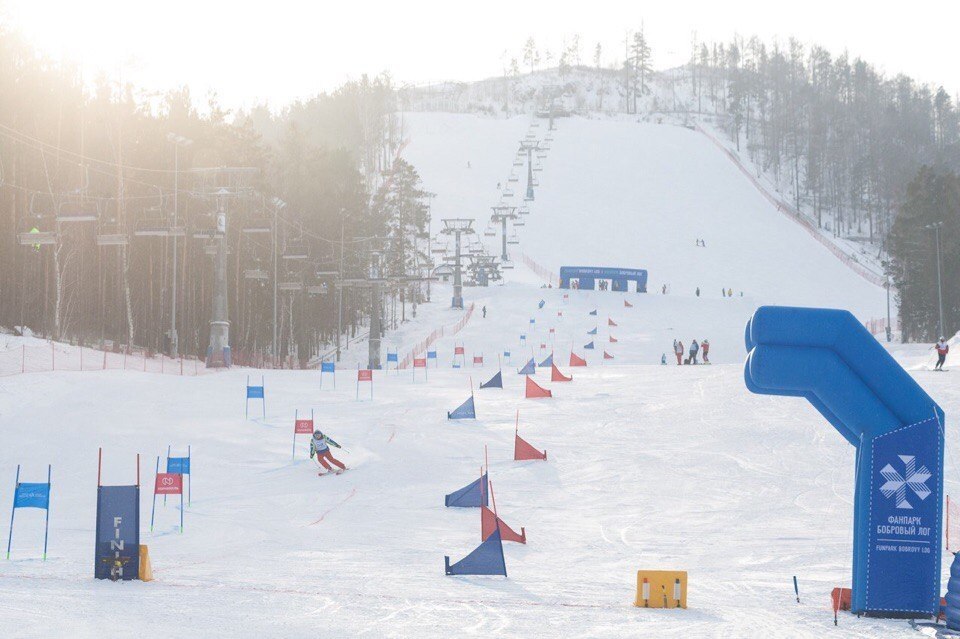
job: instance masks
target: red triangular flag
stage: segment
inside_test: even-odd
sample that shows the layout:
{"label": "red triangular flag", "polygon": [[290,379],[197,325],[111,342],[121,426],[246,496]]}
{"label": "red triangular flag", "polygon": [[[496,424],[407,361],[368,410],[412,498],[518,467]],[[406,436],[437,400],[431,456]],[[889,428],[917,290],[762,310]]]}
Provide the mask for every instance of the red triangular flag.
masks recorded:
{"label": "red triangular flag", "polygon": [[612,343],[616,343],[619,341],[611,335],[610,337],[609,335],[609,342]]}
{"label": "red triangular flag", "polygon": [[515,442],[514,461],[535,460],[547,460],[547,455],[546,451],[541,452],[524,440],[517,434],[515,434]]}
{"label": "red triangular flag", "polygon": [[627,308],[631,308],[634,306],[626,300],[624,300],[624,307]]}
{"label": "red triangular flag", "polygon": [[552,397],[552,392],[538,385],[531,377],[527,376],[526,381],[525,398],[548,398]]}
{"label": "red triangular flag", "polygon": [[555,364],[552,364],[551,379],[552,382],[568,382],[572,381],[572,376],[566,376],[559,370]]}
{"label": "red triangular flag", "polygon": [[500,518],[491,510],[485,506],[481,506],[481,540],[486,541],[488,537],[495,532],[498,524],[500,529],[501,541],[508,541],[517,542],[522,544],[526,544],[525,530],[522,526],[520,535],[513,530]]}
{"label": "red triangular flag", "polygon": [[571,352],[570,356],[569,367],[583,367],[587,366],[586,360],[576,355],[575,353]]}
{"label": "red triangular flag", "polygon": [[614,359],[614,356],[604,351],[603,356],[605,360],[610,359]]}
{"label": "red triangular flag", "polygon": [[616,327],[618,325],[610,318],[608,318],[608,326],[612,327]]}

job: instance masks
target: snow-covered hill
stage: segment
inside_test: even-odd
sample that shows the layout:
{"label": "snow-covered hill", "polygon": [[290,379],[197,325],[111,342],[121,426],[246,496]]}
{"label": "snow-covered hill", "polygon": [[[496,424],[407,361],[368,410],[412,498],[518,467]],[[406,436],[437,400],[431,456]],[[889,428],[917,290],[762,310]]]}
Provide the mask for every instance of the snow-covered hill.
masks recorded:
{"label": "snow-covered hill", "polygon": [[[663,125],[565,118],[556,132],[518,248],[550,271],[565,263],[632,266],[650,269],[651,294],[550,290],[520,261],[502,285],[464,291],[476,311],[460,332],[436,340],[440,367],[429,369],[429,382],[414,383],[411,370],[376,372],[373,401],[356,401],[355,372],[345,362],[334,389],[314,371],[231,371],[192,378],[121,371],[16,375],[0,380],[0,478],[38,480],[53,463],[50,557],[41,562],[42,512],[18,511],[11,561],[0,563],[0,636],[120,637],[136,626],[142,634],[192,637],[463,636],[629,637],[916,636],[905,622],[842,617],[834,629],[828,594],[834,586],[850,584],[853,450],[803,400],[750,395],[742,382],[743,322],[759,303],[843,305],[864,318],[883,314],[884,291],[861,278],[768,205],[707,140],[684,128]],[[407,115],[408,152],[435,197],[433,217],[476,216],[482,230],[530,121],[445,114]],[[156,582],[117,584],[92,580],[98,446],[104,446],[104,484],[133,482],[136,452],[141,454],[143,543],[150,544]],[[443,507],[443,496],[475,479],[487,448],[499,514],[510,526],[525,527],[529,544],[504,547],[509,578],[444,577],[443,555],[458,559],[479,544],[479,513]],[[176,502],[158,506],[156,530],[147,530],[154,463],[172,443],[175,453],[193,447],[193,502],[180,535]],[[632,606],[637,568],[689,570],[689,610],[643,610]],[[450,327],[464,315],[449,309],[450,287],[437,283],[415,319],[385,338],[384,348],[404,354],[438,327]],[[346,475],[319,478],[302,437],[291,460],[294,413],[313,409],[319,427],[343,445]],[[954,409],[960,409],[960,392],[946,375],[919,370],[913,374],[947,412],[947,493],[957,493]],[[553,400],[524,400],[520,363],[552,353],[573,382],[552,384],[542,371],[536,378],[555,392]],[[711,366],[659,365],[673,338],[711,341]],[[477,421],[447,421],[446,415],[495,372],[505,350],[504,390],[476,390]],[[266,377],[266,418],[244,420],[244,385],[248,375]],[[547,462],[512,462],[514,427],[518,409],[521,435],[550,454]],[[924,348],[898,347],[893,354],[910,365],[926,359]],[[588,358],[587,368],[565,367],[571,349]],[[466,366],[450,368],[455,344],[465,347]],[[12,486],[0,494],[0,511],[11,506]],[[799,579],[802,604],[794,602],[792,576]],[[716,295],[722,286],[736,290],[732,300]]]}

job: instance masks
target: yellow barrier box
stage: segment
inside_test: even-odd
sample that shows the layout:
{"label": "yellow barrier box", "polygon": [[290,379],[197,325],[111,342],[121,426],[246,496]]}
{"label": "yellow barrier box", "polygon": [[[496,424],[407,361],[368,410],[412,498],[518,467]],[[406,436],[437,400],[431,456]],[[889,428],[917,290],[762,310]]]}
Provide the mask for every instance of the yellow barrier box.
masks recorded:
{"label": "yellow barrier box", "polygon": [[637,574],[637,591],[634,605],[638,607],[655,608],[687,608],[687,571],[673,571],[639,570]]}

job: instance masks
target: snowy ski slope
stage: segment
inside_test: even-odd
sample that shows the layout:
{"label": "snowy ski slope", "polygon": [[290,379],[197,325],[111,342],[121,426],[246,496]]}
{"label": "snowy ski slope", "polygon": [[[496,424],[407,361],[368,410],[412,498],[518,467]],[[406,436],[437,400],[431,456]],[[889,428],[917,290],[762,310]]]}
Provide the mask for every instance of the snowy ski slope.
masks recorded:
{"label": "snowy ski slope", "polygon": [[[413,383],[410,370],[377,372],[373,401],[355,401],[355,374],[344,366],[334,391],[313,371],[266,371],[267,418],[243,420],[244,382],[255,371],[237,370],[191,378],[118,371],[28,374],[0,379],[0,480],[0,511],[11,506],[13,474],[21,462],[25,481],[37,480],[53,462],[50,558],[41,563],[42,512],[18,511],[11,562],[0,562],[0,636],[123,637],[135,626],[146,636],[223,637],[490,637],[824,637],[916,637],[906,622],[843,618],[835,630],[828,601],[831,587],[849,584],[854,452],[804,401],[750,395],[742,384],[742,322],[761,302],[847,305],[863,317],[882,314],[883,292],[866,283],[755,196],[713,147],[683,129],[630,122],[561,121],[520,248],[546,267],[593,262],[649,268],[652,288],[669,281],[674,292],[666,296],[541,289],[537,276],[519,265],[504,285],[464,292],[479,311],[459,334],[438,340],[439,368],[429,370],[429,383]],[[406,118],[410,157],[436,195],[434,217],[487,214],[528,122],[421,113]],[[117,584],[92,580],[97,446],[104,446],[104,484],[133,481],[135,453],[142,453],[142,520],[148,522],[153,466],[169,445],[194,451],[193,499],[182,536],[175,502],[158,508],[156,531],[143,527],[142,541],[150,546],[156,582]],[[443,507],[443,496],[476,478],[486,446],[500,515],[511,527],[526,527],[528,545],[504,544],[509,579],[443,576],[443,555],[458,559],[479,544],[479,512]],[[686,569],[690,576],[688,611],[641,610],[632,606],[638,568]],[[293,414],[313,408],[320,426],[348,450],[334,452],[351,467],[343,476],[318,478],[303,436],[291,461]],[[450,287],[438,284],[417,317],[384,341],[403,355],[434,328],[455,323],[461,314],[447,309]],[[960,391],[950,377],[917,369],[916,378],[947,411],[947,493],[958,493],[954,413],[960,406]],[[548,372],[536,377],[556,395],[551,400],[522,400],[521,360],[551,352],[573,382],[550,384]],[[673,338],[710,338],[712,366],[658,365]],[[475,390],[478,420],[451,422],[445,416],[492,374],[504,349],[513,355],[504,368],[504,390]],[[511,462],[515,413],[520,409],[520,435],[550,454],[546,462]],[[925,347],[898,347],[894,355],[912,366],[926,360]],[[590,361],[587,369],[565,367],[571,346]],[[465,346],[467,367],[450,369],[454,344]],[[721,284],[746,291],[743,298],[717,297]],[[799,578],[802,604],[794,602],[791,576]],[[484,367],[469,365],[474,353],[484,355]],[[592,338],[598,350],[581,349]],[[597,221],[616,220],[604,231]],[[616,358],[602,362],[603,348]]]}

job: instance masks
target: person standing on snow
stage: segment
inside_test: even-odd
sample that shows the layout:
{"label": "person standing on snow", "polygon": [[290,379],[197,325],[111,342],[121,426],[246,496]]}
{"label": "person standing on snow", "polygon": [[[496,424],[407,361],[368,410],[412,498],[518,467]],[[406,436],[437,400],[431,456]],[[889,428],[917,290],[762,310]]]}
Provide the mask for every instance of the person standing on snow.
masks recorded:
{"label": "person standing on snow", "polygon": [[311,458],[316,455],[318,463],[327,471],[319,473],[322,475],[333,470],[329,463],[331,463],[339,468],[335,473],[340,474],[346,470],[346,466],[341,462],[333,457],[329,447],[331,445],[338,448],[342,448],[338,443],[323,434],[320,430],[315,430],[311,441],[310,450]]}
{"label": "person standing on snow", "polygon": [[942,371],[945,359],[949,351],[949,346],[946,342],[943,336],[941,336],[935,346],[938,356],[938,360],[935,366],[934,370],[938,370]]}
{"label": "person standing on snow", "polygon": [[701,344],[703,363],[708,364],[710,363],[708,357],[710,344],[708,340],[704,338]]}
{"label": "person standing on snow", "polygon": [[482,317],[486,319],[487,311],[485,304],[482,308]]}
{"label": "person standing on snow", "polygon": [[674,350],[677,360],[677,364],[680,365],[682,364],[682,359],[684,351],[683,343],[677,340],[674,340]]}
{"label": "person standing on snow", "polygon": [[691,343],[689,350],[690,360],[690,364],[697,364],[697,356],[700,348],[695,338]]}
{"label": "person standing on snow", "polygon": [[696,289],[696,296],[699,297],[700,295],[700,290],[699,285]]}
{"label": "person standing on snow", "polygon": [[667,364],[666,357],[665,353],[663,353],[661,357],[661,365],[665,365]]}

